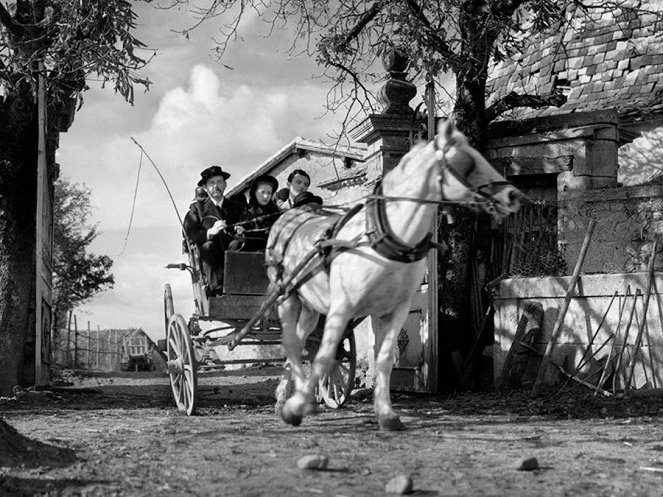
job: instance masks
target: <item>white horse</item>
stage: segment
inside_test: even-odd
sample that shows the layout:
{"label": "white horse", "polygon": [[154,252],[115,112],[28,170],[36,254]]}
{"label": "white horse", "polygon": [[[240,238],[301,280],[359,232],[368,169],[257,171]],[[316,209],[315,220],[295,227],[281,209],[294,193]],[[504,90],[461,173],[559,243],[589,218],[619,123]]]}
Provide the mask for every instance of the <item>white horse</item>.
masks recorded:
{"label": "white horse", "polygon": [[[408,315],[412,298],[423,279],[427,266],[425,257],[430,248],[429,235],[438,201],[476,204],[499,218],[518,210],[520,193],[501,176],[467,141],[466,137],[449,122],[441,122],[435,141],[415,146],[395,168],[384,176],[381,189],[367,206],[338,226],[332,236],[335,243],[346,244],[323,263],[318,258],[306,259],[336,217],[305,209],[287,211],[272,227],[266,253],[267,271],[273,286],[294,277],[294,289],[286,294],[278,309],[282,330],[282,344],[292,369],[295,391],[289,399],[277,399],[282,418],[289,424],[299,425],[303,417],[313,410],[314,390],[319,381],[334,365],[336,352],[350,319],[369,316],[379,321],[375,339],[377,353],[375,369],[374,407],[380,430],[405,429],[391,405],[390,380],[398,334]],[[306,338],[316,326],[320,314],[327,315],[322,341],[308,377],[302,369],[301,357]]]}

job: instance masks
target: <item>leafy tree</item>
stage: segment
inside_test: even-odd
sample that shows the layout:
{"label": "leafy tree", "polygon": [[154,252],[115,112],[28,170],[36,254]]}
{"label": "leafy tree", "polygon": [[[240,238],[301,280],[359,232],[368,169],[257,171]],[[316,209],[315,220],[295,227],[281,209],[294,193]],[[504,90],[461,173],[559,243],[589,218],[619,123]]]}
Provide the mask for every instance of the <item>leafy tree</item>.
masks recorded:
{"label": "leafy tree", "polygon": [[133,2],[125,0],[19,0],[7,6],[0,1],[0,85],[3,95],[0,104],[0,395],[10,395],[14,385],[31,381],[23,377],[24,363],[32,359],[23,353],[28,330],[35,325],[30,323],[30,310],[34,292],[35,270],[35,216],[37,173],[37,77],[40,71],[45,77],[48,106],[48,120],[47,161],[53,165],[58,133],[68,127],[61,117],[71,113],[82,92],[87,89],[86,80],[91,77],[114,86],[115,91],[128,101],[133,102],[135,85],[147,87],[150,82],[137,73],[148,61],[139,54],[144,45],[132,35],[136,21]]}
{"label": "leafy tree", "polygon": [[108,256],[91,254],[86,251],[97,235],[96,227],[88,224],[90,212],[90,190],[84,185],[73,183],[64,178],[55,182],[54,217],[53,293],[53,329],[56,334],[64,316],[70,311],[89,300],[96,294],[113,286],[114,278],[110,271],[113,262]]}
{"label": "leafy tree", "polygon": [[[293,33],[293,53],[315,56],[332,87],[327,104],[331,111],[346,110],[345,124],[375,110],[376,94],[372,91],[384,77],[384,72],[375,70],[376,64],[387,50],[394,49],[409,58],[411,79],[421,84],[427,76],[439,80],[444,76],[453,78],[455,89],[453,94],[440,92],[440,96],[452,100],[452,116],[459,128],[480,148],[487,135],[489,123],[508,111],[518,107],[560,106],[567,99],[556,91],[541,95],[509,94],[488,106],[488,81],[491,67],[497,62],[510,58],[539,36],[575,29],[581,19],[591,24],[593,17],[620,9],[624,31],[633,21],[647,17],[646,24],[662,28],[663,14],[655,0],[347,0],[340,1],[314,0],[238,0],[214,1],[202,7],[190,0],[161,0],[163,5],[178,6],[187,5],[199,18],[189,30],[204,22],[219,22],[221,35],[214,50],[221,58],[231,40],[241,37],[241,23],[245,16],[256,14],[279,31],[288,25]],[[470,268],[475,220],[467,211],[460,209],[455,212],[456,222],[448,236],[451,247],[450,271],[444,271],[445,279],[440,290],[440,300],[446,317],[468,324],[469,308]]]}

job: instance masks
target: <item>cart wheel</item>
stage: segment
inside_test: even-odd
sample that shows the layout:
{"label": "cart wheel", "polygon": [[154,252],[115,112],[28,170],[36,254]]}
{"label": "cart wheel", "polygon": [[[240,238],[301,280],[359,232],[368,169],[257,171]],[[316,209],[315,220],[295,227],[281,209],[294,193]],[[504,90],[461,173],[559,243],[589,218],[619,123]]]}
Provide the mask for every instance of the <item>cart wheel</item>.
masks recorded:
{"label": "cart wheel", "polygon": [[354,386],[356,365],[356,354],[354,332],[350,332],[341,342],[338,347],[336,362],[330,373],[319,380],[318,394],[328,407],[335,409],[339,408],[345,404]]}
{"label": "cart wheel", "polygon": [[164,322],[166,333],[168,333],[168,325],[171,317],[174,313],[174,306],[172,292],[170,284],[166,284],[164,288]]}
{"label": "cart wheel", "polygon": [[197,364],[194,353],[193,345],[186,322],[180,314],[173,314],[169,321],[167,331],[167,364],[168,372],[175,402],[179,410],[185,411],[188,416],[195,413],[197,402]]}

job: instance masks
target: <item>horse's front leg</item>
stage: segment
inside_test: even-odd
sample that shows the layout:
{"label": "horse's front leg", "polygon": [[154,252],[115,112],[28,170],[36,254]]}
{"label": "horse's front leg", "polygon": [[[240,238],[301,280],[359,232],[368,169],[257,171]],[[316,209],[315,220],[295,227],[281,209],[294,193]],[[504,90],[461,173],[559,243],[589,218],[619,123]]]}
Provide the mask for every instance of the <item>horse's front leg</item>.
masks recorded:
{"label": "horse's front leg", "polygon": [[306,414],[313,404],[315,388],[317,387],[319,378],[330,372],[336,362],[336,355],[338,347],[348,323],[349,319],[347,314],[330,310],[326,318],[322,340],[315,358],[312,363],[311,373],[305,381],[301,389],[296,392],[286,403],[286,409],[290,406],[297,412]]}
{"label": "horse's front leg", "polygon": [[374,407],[378,423],[381,430],[390,431],[402,430],[406,428],[392,408],[390,393],[390,380],[393,367],[398,335],[408,316],[410,304],[409,300],[405,303],[400,305],[389,314],[380,317],[378,321],[378,327],[376,339],[376,344],[379,344],[375,367]]}
{"label": "horse's front leg", "polygon": [[[279,319],[281,324],[281,342],[286,358],[284,366],[284,372],[278,385],[275,392],[276,402],[275,409],[277,415],[282,416],[283,407],[287,399],[292,395],[293,389],[293,371],[292,364],[297,361],[298,354],[302,353],[296,348],[296,337],[297,323],[301,309],[301,301],[295,296],[291,296],[280,304],[278,308]],[[301,364],[301,357],[299,361]]]}
{"label": "horse's front leg", "polygon": [[[289,424],[296,426],[300,424],[303,416],[312,410],[313,402],[313,395],[301,395],[306,378],[306,374],[303,368],[301,358],[305,340],[315,327],[319,318],[319,314],[301,303],[297,297],[290,297],[286,302],[296,299],[297,315],[297,322],[292,322],[291,317],[296,314],[285,309],[283,313],[279,310],[283,330],[282,337],[282,344],[286,352],[287,359],[286,370],[282,384],[288,382],[281,388],[286,394],[277,399],[277,413]],[[286,402],[289,398],[304,399],[297,402]],[[292,378],[287,378],[289,368]],[[294,385],[294,395],[291,398],[290,394],[293,390]]]}

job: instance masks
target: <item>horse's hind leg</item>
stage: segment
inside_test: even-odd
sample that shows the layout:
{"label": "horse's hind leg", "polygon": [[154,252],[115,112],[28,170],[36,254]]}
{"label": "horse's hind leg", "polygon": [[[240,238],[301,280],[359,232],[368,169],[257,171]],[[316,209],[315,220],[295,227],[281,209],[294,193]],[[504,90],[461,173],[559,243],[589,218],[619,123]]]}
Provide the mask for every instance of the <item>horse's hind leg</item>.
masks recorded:
{"label": "horse's hind leg", "polygon": [[[314,328],[319,318],[319,314],[311,310],[300,301],[296,296],[292,296],[280,306],[279,311],[282,328],[282,344],[286,352],[287,360],[287,365],[290,369],[291,379],[285,377],[277,389],[277,403],[276,410],[286,422],[296,426],[300,424],[303,417],[312,406],[312,397],[300,394],[302,387],[305,382],[306,376],[302,366],[301,357],[303,348],[306,338]],[[297,402],[286,402],[292,389],[292,382],[294,382],[295,396],[300,400]],[[283,392],[280,396],[279,391]]]}
{"label": "horse's hind leg", "polygon": [[406,429],[393,409],[390,396],[390,379],[393,366],[398,334],[404,324],[409,312],[410,300],[401,305],[389,314],[379,318],[378,336],[376,336],[376,341],[379,345],[376,363],[374,397],[375,411],[380,429],[386,431],[393,431]]}

